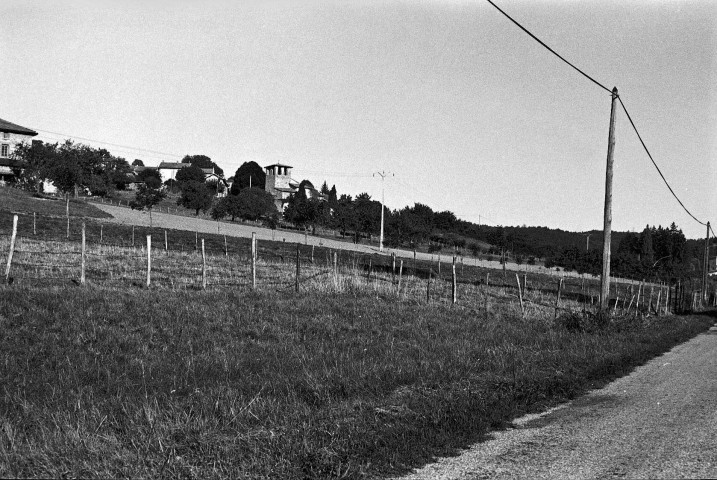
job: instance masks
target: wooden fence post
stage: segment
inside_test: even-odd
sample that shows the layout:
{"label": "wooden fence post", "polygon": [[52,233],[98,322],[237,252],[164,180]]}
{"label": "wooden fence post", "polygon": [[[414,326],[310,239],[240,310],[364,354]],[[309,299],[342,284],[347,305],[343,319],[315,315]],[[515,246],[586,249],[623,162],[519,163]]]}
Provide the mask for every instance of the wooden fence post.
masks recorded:
{"label": "wooden fence post", "polygon": [[101,224],[100,227],[100,244],[104,243],[103,242],[103,224]]}
{"label": "wooden fence post", "polygon": [[392,265],[391,280],[392,284],[395,284],[396,263],[396,257],[395,253],[392,253],[391,255]]}
{"label": "wooden fence post", "polygon": [[311,258],[310,263],[313,264],[314,262],[314,253],[315,247],[312,243],[311,254]]}
{"label": "wooden fence post", "polygon": [[488,306],[489,296],[488,292],[490,273],[486,271],[486,279],[484,289],[484,306],[485,318],[487,321],[488,317]]}
{"label": "wooden fence post", "polygon": [[300,275],[300,246],[298,242],[296,244],[296,271],[295,286],[295,290],[298,294],[299,291]]}
{"label": "wooden fence post", "polygon": [[520,304],[521,310],[521,316],[524,316],[524,306],[523,297],[519,275],[520,274],[516,273],[516,279]]}
{"label": "wooden fence post", "polygon": [[228,253],[227,242],[226,235],[224,235],[224,241],[225,253],[225,257],[229,256],[228,255]]}
{"label": "wooden fence post", "polygon": [[202,266],[202,289],[206,289],[207,282],[206,277],[206,264],[205,249],[205,245],[204,238],[202,238],[201,243]]}
{"label": "wooden fence post", "polygon": [[402,280],[403,265],[403,261],[402,259],[400,260],[399,273],[397,289],[397,292],[400,296],[400,292]]}
{"label": "wooden fence post", "polygon": [[613,310],[613,313],[616,313],[617,308],[620,297],[618,296],[620,295],[619,288],[619,283],[615,282],[616,298]]}
{"label": "wooden fence post", "polygon": [[507,281],[506,262],[506,258],[505,249],[504,247],[501,251],[502,264],[503,274],[503,279],[504,285]]}
{"label": "wooden fence post", "polygon": [[198,233],[195,229],[195,246],[194,248],[195,252],[197,251],[198,247]]}
{"label": "wooden fence post", "polygon": [[452,265],[452,303],[455,304],[457,303],[457,288],[456,267],[456,258],[454,255]]}
{"label": "wooden fence post", "polygon": [[135,245],[135,227],[133,224],[132,229],[132,247],[136,246]]}
{"label": "wooden fence post", "polygon": [[165,253],[168,253],[168,243],[167,232],[165,228],[164,233],[164,245]]}
{"label": "wooden fence post", "polygon": [[67,222],[66,231],[66,239],[69,239],[70,235],[70,219],[68,215],[67,219],[66,224]]}
{"label": "wooden fence post", "polygon": [[252,289],[256,289],[256,261],[257,257],[256,248],[256,236],[255,232],[252,232],[251,241],[251,263],[252,285]]}
{"label": "wooden fence post", "polygon": [[146,237],[147,247],[147,273],[146,284],[149,289],[151,282],[151,235],[147,235]]}
{"label": "wooden fence post", "polygon": [[85,284],[85,273],[86,251],[86,227],[85,222],[82,223],[81,258],[81,267],[80,284],[83,285]]}
{"label": "wooden fence post", "polygon": [[33,212],[33,235],[36,235],[36,212]]}
{"label": "wooden fence post", "polygon": [[335,288],[338,289],[338,253],[334,250],[333,257],[333,268],[334,280]]}
{"label": "wooden fence post", "polygon": [[13,226],[10,244],[5,273],[5,277],[6,283],[9,283],[10,274],[11,266],[15,245],[17,232],[18,216],[14,214],[13,219]]}
{"label": "wooden fence post", "polygon": [[563,278],[560,278],[558,284],[556,295],[556,299],[554,315],[554,319],[557,319],[558,311],[560,303],[561,292],[563,284]]}

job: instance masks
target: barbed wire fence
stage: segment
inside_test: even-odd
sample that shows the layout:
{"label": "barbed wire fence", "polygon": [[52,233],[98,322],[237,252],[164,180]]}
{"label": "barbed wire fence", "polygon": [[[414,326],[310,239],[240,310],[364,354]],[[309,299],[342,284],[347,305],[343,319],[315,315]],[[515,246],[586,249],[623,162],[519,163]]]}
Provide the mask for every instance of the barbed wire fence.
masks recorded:
{"label": "barbed wire fence", "polygon": [[[390,295],[406,301],[456,305],[486,316],[496,306],[511,309],[522,316],[551,313],[556,317],[564,312],[589,311],[597,307],[599,296],[599,282],[595,279],[500,271],[466,264],[461,256],[454,256],[449,263],[397,258],[394,254],[364,253],[303,244],[272,241],[222,235],[111,224],[88,218],[19,213],[15,214],[0,213],[0,247],[5,255],[5,282],[32,286],[74,284],[81,286],[89,284],[100,287],[203,290],[224,288],[241,291],[312,292],[327,294],[369,290],[380,295]],[[645,282],[625,284],[613,283],[610,298],[611,311],[618,313],[662,314],[691,311],[702,305],[699,284],[692,279],[680,279],[673,285]],[[715,306],[715,294],[711,292],[709,304]]]}

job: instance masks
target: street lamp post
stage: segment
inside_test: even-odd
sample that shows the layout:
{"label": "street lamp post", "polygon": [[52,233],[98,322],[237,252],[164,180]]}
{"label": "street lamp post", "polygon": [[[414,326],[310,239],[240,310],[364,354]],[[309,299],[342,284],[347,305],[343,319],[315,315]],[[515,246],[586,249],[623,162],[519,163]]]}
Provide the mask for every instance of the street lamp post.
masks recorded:
{"label": "street lamp post", "polygon": [[381,177],[382,181],[382,189],[381,212],[380,234],[379,243],[379,251],[383,252],[384,228],[384,202],[385,198],[384,185],[384,181],[386,176],[394,176],[394,174],[390,172],[380,171],[382,172],[376,172],[372,175],[375,177],[377,175]]}

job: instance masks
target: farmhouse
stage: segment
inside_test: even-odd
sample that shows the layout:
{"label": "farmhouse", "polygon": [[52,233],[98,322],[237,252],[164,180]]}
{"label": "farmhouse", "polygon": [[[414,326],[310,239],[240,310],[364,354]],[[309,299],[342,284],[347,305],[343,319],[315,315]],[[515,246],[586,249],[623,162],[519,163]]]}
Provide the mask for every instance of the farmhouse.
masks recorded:
{"label": "farmhouse", "polygon": [[[161,176],[164,181],[175,178],[177,172],[184,168],[190,167],[191,163],[167,162],[161,162],[157,168]],[[209,180],[213,178],[218,179],[222,178],[214,170],[214,168],[201,168],[205,176],[205,180]]]}
{"label": "farmhouse", "polygon": [[15,149],[18,144],[29,141],[33,137],[39,134],[30,129],[12,123],[0,118],[0,184],[3,184],[11,179],[14,175],[13,170],[22,167],[18,162],[10,158]]}

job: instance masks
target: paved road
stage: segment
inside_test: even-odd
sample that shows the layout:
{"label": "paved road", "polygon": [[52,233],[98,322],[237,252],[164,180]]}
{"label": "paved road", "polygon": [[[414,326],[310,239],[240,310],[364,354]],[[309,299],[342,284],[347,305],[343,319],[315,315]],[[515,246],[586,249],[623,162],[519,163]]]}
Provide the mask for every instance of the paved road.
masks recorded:
{"label": "paved road", "polygon": [[677,347],[603,388],[541,415],[526,416],[514,422],[517,428],[493,434],[493,439],[473,446],[460,456],[442,459],[405,478],[413,480],[442,479],[525,478],[573,479],[594,478],[717,478],[717,326],[709,331]]}
{"label": "paved road", "polygon": [[[220,222],[218,227],[217,222],[208,219],[176,215],[158,212],[153,212],[152,217],[154,227],[187,230],[214,234],[219,233],[229,236],[249,238],[254,231],[258,240],[273,240],[299,243],[360,252],[365,253],[379,253],[377,247],[312,236],[306,236],[302,233],[293,231],[273,230],[266,228],[240,223]],[[139,212],[128,208],[99,203],[92,204],[115,217],[106,221],[130,225],[149,226],[149,215],[145,212]],[[576,272],[563,272],[557,273],[541,266],[522,265],[506,262],[506,270],[522,271],[552,274],[558,276],[580,277]],[[502,266],[498,261],[480,260],[473,258],[464,258],[465,264],[500,270]],[[440,255],[417,252],[416,256],[418,260],[437,261],[440,257],[442,262],[451,262],[452,256],[444,254]],[[413,251],[398,249],[385,249],[386,253],[395,253],[398,258],[413,259]],[[596,278],[590,275],[585,275],[586,278]],[[624,283],[632,283],[626,280],[620,281]]]}

